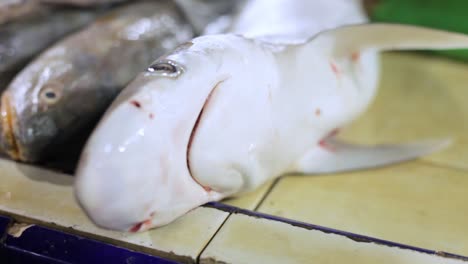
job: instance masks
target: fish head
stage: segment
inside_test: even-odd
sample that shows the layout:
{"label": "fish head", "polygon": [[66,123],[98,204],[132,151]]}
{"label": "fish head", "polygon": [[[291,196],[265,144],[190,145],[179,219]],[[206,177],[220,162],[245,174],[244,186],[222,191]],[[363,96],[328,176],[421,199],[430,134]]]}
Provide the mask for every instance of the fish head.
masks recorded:
{"label": "fish head", "polygon": [[46,56],[32,63],[21,72],[4,92],[1,99],[0,145],[3,151],[13,159],[28,162],[34,162],[41,161],[54,149],[61,145],[69,134],[75,132],[84,118],[82,117],[94,111],[100,96],[89,89],[92,85],[89,75],[78,69],[76,64],[63,59],[62,54],[46,54]]}
{"label": "fish head", "polygon": [[217,36],[206,36],[197,38],[180,46],[174,51],[158,59],[126,87],[110,106],[90,137],[82,153],[76,174],[75,191],[78,202],[95,224],[104,228],[125,231],[142,231],[167,224],[195,208],[208,202],[222,199],[227,194],[214,191],[208,186],[203,186],[195,180],[191,173],[187,155],[200,115],[210,98],[211,93],[220,85],[228,83],[233,73],[232,69],[227,64],[226,55],[235,60],[240,60],[231,50],[236,49],[236,36],[232,36],[227,39]]}

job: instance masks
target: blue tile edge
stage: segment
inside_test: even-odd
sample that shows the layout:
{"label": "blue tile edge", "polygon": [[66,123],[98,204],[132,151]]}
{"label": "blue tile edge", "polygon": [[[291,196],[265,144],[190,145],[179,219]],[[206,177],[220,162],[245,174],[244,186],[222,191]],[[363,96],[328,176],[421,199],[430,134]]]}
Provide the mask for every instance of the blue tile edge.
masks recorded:
{"label": "blue tile edge", "polygon": [[3,238],[6,234],[7,228],[11,220],[11,219],[6,217],[0,216],[0,242],[1,242]]}
{"label": "blue tile edge", "polygon": [[395,247],[399,248],[442,257],[456,259],[464,261],[468,261],[468,256],[464,256],[446,252],[427,249],[403,244],[381,239],[357,234],[349,232],[326,227],[276,216],[255,211],[248,210],[225,204],[218,202],[204,204],[204,207],[212,208],[224,211],[233,214],[241,214],[257,218],[260,218],[283,223],[302,228],[309,230],[315,230],[327,233],[343,236],[355,241],[365,243],[373,243],[389,247]]}
{"label": "blue tile edge", "polygon": [[7,264],[17,264],[15,263],[22,264],[26,263],[43,264],[71,264],[69,263],[53,259],[48,257],[42,256],[29,252],[25,250],[18,249],[5,247],[0,247],[0,260],[7,260]]}
{"label": "blue tile edge", "polygon": [[175,264],[176,262],[159,257],[108,244],[80,236],[36,225],[31,226],[22,233],[20,237],[16,238],[6,233],[6,229],[11,219],[0,216],[0,231],[4,232],[0,243],[0,259],[5,258],[11,263],[78,263],[94,264],[113,263],[152,264]]}

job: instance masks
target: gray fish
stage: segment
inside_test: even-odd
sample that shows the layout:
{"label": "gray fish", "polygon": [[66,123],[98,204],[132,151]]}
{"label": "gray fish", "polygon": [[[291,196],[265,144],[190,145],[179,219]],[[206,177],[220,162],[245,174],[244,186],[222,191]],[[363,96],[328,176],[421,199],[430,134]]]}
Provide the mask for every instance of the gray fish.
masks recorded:
{"label": "gray fish", "polygon": [[64,4],[66,4],[78,6],[93,6],[107,4],[111,4],[120,2],[129,1],[130,0],[38,0],[44,3]]}
{"label": "gray fish", "polygon": [[[182,9],[195,29],[197,34],[213,34],[224,33],[230,25],[233,15],[239,11],[240,7],[244,4],[246,0],[175,0],[176,2]],[[215,29],[206,29],[216,22]]]}
{"label": "gray fish", "polygon": [[100,7],[104,5],[124,2],[130,0],[0,0],[0,25],[13,21],[14,21],[32,16],[36,16],[52,8],[75,7]]}
{"label": "gray fish", "polygon": [[34,0],[4,0],[0,2],[0,25],[15,19],[33,14],[38,12],[41,8],[39,2]]}
{"label": "gray fish", "polygon": [[28,162],[34,162],[42,160],[79,134],[88,133],[115,97],[137,74],[143,70],[156,58],[174,48],[179,44],[193,38],[194,34],[191,26],[185,19],[177,5],[172,0],[160,0],[156,1],[143,1],[121,7],[112,11],[96,21],[87,28],[68,37],[50,48],[24,69],[14,80],[3,94],[1,101],[0,143],[6,153],[13,159]]}
{"label": "gray fish", "polygon": [[15,74],[35,56],[66,35],[83,27],[93,21],[99,13],[98,11],[91,11],[64,9],[44,9],[39,14],[0,26],[0,91],[3,91]]}

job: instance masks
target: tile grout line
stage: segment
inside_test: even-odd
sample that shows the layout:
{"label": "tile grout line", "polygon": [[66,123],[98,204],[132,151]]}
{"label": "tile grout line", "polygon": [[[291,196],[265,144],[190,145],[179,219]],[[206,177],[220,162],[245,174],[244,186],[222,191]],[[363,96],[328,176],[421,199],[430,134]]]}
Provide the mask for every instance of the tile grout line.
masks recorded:
{"label": "tile grout line", "polygon": [[418,247],[391,241],[350,232],[327,227],[286,218],[240,208],[233,206],[218,203],[216,204],[208,204],[205,206],[234,214],[244,215],[247,216],[290,225],[307,230],[313,230],[328,234],[333,234],[346,237],[357,242],[368,243],[374,243],[382,246],[391,247],[395,247],[400,249],[413,251],[425,254],[438,256],[449,259],[456,259],[468,262],[468,256],[436,250]]}
{"label": "tile grout line", "polygon": [[[224,226],[229,219],[234,213],[230,212],[229,213],[229,214],[210,239],[201,251],[199,255],[197,257],[196,263],[199,264],[201,259],[201,257],[207,248],[212,242],[215,238],[216,236],[219,232]],[[265,193],[265,194],[256,206],[255,205],[254,211],[257,211],[259,207],[263,204],[264,201],[269,195],[280,180],[282,177],[275,179],[274,181]],[[218,208],[212,207],[213,208],[219,210]]]}
{"label": "tile grout line", "polygon": [[[212,236],[203,248],[198,255],[196,259],[196,263],[199,264],[201,259],[201,257],[205,251],[214,239],[219,232],[224,226],[233,213],[229,212],[229,215],[224,220],[213,235]],[[220,211],[222,211],[221,210],[214,208],[212,208]]]}
{"label": "tile grout line", "polygon": [[285,176],[275,179],[274,181],[265,193],[264,195],[257,205],[254,209],[254,211],[258,211],[258,209],[262,206],[264,202],[271,193],[276,186],[283,177],[287,177]]}
{"label": "tile grout line", "polygon": [[[449,259],[456,259],[468,262],[468,256],[461,255],[453,253],[417,247],[400,243],[354,233],[322,226],[281,217],[258,212],[258,210],[282,178],[289,176],[285,174],[285,176],[277,178],[271,185],[254,210],[244,209],[224,204],[222,202],[218,203],[209,203],[203,206],[216,209],[223,211],[231,213],[230,214],[223,224],[234,214],[239,214],[276,222],[280,222],[308,230],[314,230],[337,235],[343,236],[356,241],[361,242],[375,243],[382,246],[392,247],[396,247],[400,249],[413,251],[425,254],[438,256]],[[420,161],[425,165],[439,168],[452,169],[461,172],[468,172],[467,170],[445,166],[424,161]],[[221,226],[215,235],[218,233],[222,226]],[[203,251],[207,248],[205,247]]]}

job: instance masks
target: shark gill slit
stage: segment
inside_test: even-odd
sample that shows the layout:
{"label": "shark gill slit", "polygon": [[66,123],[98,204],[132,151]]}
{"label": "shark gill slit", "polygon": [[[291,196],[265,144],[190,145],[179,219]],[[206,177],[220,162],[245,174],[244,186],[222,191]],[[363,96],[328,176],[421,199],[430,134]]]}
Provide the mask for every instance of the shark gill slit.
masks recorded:
{"label": "shark gill slit", "polygon": [[192,143],[197,131],[199,123],[202,118],[204,111],[208,105],[213,94],[217,89],[226,79],[224,79],[215,84],[215,85],[211,90],[206,99],[201,109],[193,128],[191,132],[186,152],[186,161],[188,170],[190,175],[192,179],[206,191],[209,192],[212,190],[210,187],[202,185],[194,176],[191,170],[190,161],[190,152]]}

